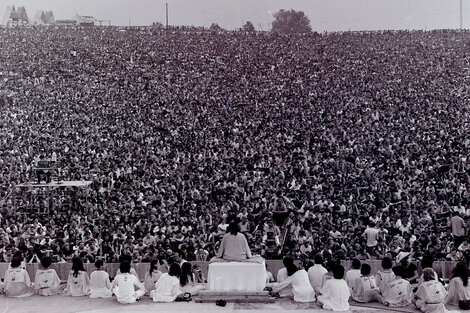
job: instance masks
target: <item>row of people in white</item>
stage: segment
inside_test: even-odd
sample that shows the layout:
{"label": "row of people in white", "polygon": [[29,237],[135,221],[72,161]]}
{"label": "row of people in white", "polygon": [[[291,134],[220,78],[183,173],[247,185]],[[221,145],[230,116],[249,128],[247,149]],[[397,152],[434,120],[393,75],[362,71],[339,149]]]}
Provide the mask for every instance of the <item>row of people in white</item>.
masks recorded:
{"label": "row of people in white", "polygon": [[[196,279],[191,270],[191,263],[185,262],[181,267],[177,264],[170,265],[168,274],[157,270],[158,261],[152,262],[150,270],[145,279],[145,284],[141,283],[135,271],[127,261],[122,262],[115,278],[111,284],[107,271],[102,271],[103,262],[99,259],[95,264],[97,270],[91,273],[90,278],[83,267],[83,263],[80,258],[74,258],[71,271],[66,284],[62,284],[55,270],[50,268],[51,264],[50,258],[42,258],[41,263],[43,269],[37,270],[34,287],[27,272],[21,265],[21,259],[14,259],[5,275],[5,284],[0,287],[0,291],[5,290],[5,294],[9,297],[26,297],[36,294],[47,296],[59,294],[71,296],[89,296],[93,298],[108,298],[115,294],[120,303],[133,303],[145,294],[149,294],[155,302],[172,302],[180,295],[188,292],[194,295],[205,287],[196,283]],[[150,287],[147,291],[145,285]]]}

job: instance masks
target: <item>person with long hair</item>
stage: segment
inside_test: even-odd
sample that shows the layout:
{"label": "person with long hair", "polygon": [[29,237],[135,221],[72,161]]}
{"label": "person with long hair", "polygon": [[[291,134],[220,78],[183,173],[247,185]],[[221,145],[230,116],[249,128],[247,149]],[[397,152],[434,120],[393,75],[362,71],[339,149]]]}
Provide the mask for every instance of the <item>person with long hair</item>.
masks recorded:
{"label": "person with long hair", "polygon": [[[142,297],[145,293],[145,286],[139,280],[136,276],[130,273],[131,269],[130,261],[124,260],[120,265],[120,274],[116,275],[112,284],[111,288],[113,292],[116,296],[118,302],[125,304],[130,304],[134,303]],[[136,290],[135,288],[139,288]]]}
{"label": "person with long hair", "polygon": [[435,273],[432,268],[427,267],[423,271],[423,276],[424,282],[420,284],[413,298],[413,302],[422,312],[427,313],[443,313],[450,312],[446,308],[444,303],[447,295],[447,292],[443,285],[435,278]]}
{"label": "person with long hair", "polygon": [[61,284],[60,278],[58,276],[55,270],[50,268],[52,261],[50,257],[47,256],[42,258],[40,262],[42,269],[38,269],[36,273],[34,283],[35,281],[35,288],[38,294],[42,296],[50,296],[59,294],[63,291],[66,286],[65,284]]}
{"label": "person with long hair", "polygon": [[231,221],[227,228],[227,233],[223,236],[216,258],[211,259],[211,262],[222,261],[233,261],[246,262],[261,263],[265,261],[260,257],[253,257],[246,238],[244,234],[240,233],[239,226],[236,221]]}
{"label": "person with long hair", "polygon": [[90,278],[90,298],[108,298],[112,297],[111,284],[108,273],[102,269],[104,263],[102,259],[98,259],[95,263],[96,270],[91,273]]}
{"label": "person with long hair", "polygon": [[287,278],[281,282],[276,284],[272,284],[273,293],[277,293],[291,285],[293,294],[294,301],[299,302],[314,302],[316,299],[315,292],[309,281],[308,273],[304,270],[299,270],[291,257],[284,257],[283,262],[287,272]]}
{"label": "person with long hair", "polygon": [[169,268],[169,272],[162,274],[160,278],[155,285],[155,290],[150,291],[150,296],[154,302],[173,302],[179,295],[183,293],[180,288],[180,282],[179,278],[181,274],[181,269],[178,263],[172,263]]}
{"label": "person with long hair", "polygon": [[18,257],[14,257],[10,264],[10,268],[6,271],[4,279],[5,285],[5,293],[7,297],[28,297],[34,295],[34,289],[31,282],[29,274],[26,270],[21,268],[23,258]]}
{"label": "person with long hair", "polygon": [[159,264],[159,260],[155,259],[156,260],[152,260],[150,264],[150,268],[148,272],[146,272],[144,280],[144,284],[146,291],[146,295],[149,295],[151,291],[155,289],[155,284],[159,279],[163,273],[159,270],[158,269]]}
{"label": "person with long hair", "polygon": [[83,261],[78,257],[74,257],[72,261],[72,267],[67,280],[67,286],[63,294],[76,297],[82,296],[86,296],[90,294],[90,280],[88,275],[84,268]]}
{"label": "person with long hair", "polygon": [[189,292],[192,295],[197,295],[201,290],[205,289],[205,287],[201,285],[197,284],[197,281],[194,273],[192,267],[191,263],[187,262],[184,262],[181,267],[180,284],[180,288],[183,293]]}
{"label": "person with long hair", "polygon": [[445,301],[445,305],[446,304],[458,305],[459,300],[470,300],[470,295],[469,272],[465,262],[459,262],[455,267],[452,272],[452,278],[448,287],[448,294]]}

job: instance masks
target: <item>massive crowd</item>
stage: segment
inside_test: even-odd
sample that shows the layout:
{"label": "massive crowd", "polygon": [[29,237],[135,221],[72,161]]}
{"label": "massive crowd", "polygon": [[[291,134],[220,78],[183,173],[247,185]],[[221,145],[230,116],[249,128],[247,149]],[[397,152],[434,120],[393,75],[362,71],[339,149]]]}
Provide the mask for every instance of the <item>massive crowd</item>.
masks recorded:
{"label": "massive crowd", "polygon": [[[445,31],[355,32],[286,36],[260,32],[250,33],[108,27],[81,29],[37,28],[0,29],[0,106],[0,195],[3,200],[0,221],[0,262],[9,262],[16,251],[21,250],[29,263],[48,255],[56,262],[71,261],[74,255],[92,263],[99,254],[109,262],[117,261],[121,255],[131,255],[136,262],[148,262],[160,257],[191,260],[206,260],[213,256],[229,222],[237,217],[254,253],[266,255],[273,234],[275,248],[306,261],[320,251],[324,257],[365,259],[410,252],[413,258],[460,259],[467,249],[465,223],[470,213],[469,205],[469,82],[468,31]],[[92,180],[92,187],[47,190],[45,195],[31,196],[34,191],[15,188],[16,184],[36,180],[31,165],[38,155],[56,155],[64,180]],[[36,214],[35,206],[44,206],[50,214]]]}

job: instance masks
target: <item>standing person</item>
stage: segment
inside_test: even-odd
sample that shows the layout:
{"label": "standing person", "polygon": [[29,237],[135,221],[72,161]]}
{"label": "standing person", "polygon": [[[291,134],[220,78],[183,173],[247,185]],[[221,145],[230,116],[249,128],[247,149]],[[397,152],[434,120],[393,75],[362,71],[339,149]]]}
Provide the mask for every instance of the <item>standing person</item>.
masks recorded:
{"label": "standing person", "polygon": [[376,253],[375,249],[378,244],[379,232],[375,227],[377,225],[373,222],[370,222],[363,234],[363,236],[365,236],[367,242],[366,243],[367,248],[366,251],[371,255],[375,255]]}
{"label": "standing person", "polygon": [[285,287],[292,286],[293,293],[294,297],[294,301],[299,302],[314,302],[316,298],[313,288],[310,283],[307,272],[304,270],[299,270],[295,264],[293,259],[289,257],[284,257],[283,263],[287,271],[287,279],[277,284],[273,284],[273,293],[276,293],[280,291]]}
{"label": "standing person", "polygon": [[67,285],[61,285],[61,282],[55,270],[49,268],[52,264],[51,258],[46,256],[41,259],[41,265],[43,269],[38,269],[35,276],[35,288],[38,294],[42,296],[50,296],[60,294],[64,289]]}
{"label": "standing person", "polygon": [[[138,299],[145,294],[145,287],[138,279],[134,274],[130,274],[131,268],[130,262],[126,260],[120,264],[120,273],[115,277],[111,288],[113,292],[116,295],[118,303],[129,304],[135,303]],[[134,290],[136,286],[139,290]]]}
{"label": "standing person", "polygon": [[323,279],[323,275],[325,275],[328,271],[323,265],[323,258],[320,253],[314,256],[314,264],[313,266],[309,268],[308,273],[310,283],[312,286],[316,294],[318,295],[322,286]]}
{"label": "standing person", "polygon": [[465,223],[463,219],[458,212],[455,212],[454,216],[450,219],[449,223],[451,227],[453,238],[454,236],[454,247],[458,248],[463,241],[465,237]]}
{"label": "standing person", "polygon": [[90,298],[108,298],[112,297],[111,284],[109,277],[109,275],[106,271],[102,270],[103,264],[103,260],[98,259],[95,263],[96,270],[91,273],[90,278]]}
{"label": "standing person", "polygon": [[72,261],[72,268],[69,274],[67,282],[67,286],[64,292],[67,296],[68,295],[76,297],[82,296],[86,296],[90,294],[90,280],[88,275],[84,268],[83,261],[79,257],[75,257]]}
{"label": "standing person", "polygon": [[452,273],[452,278],[448,287],[448,294],[445,301],[445,305],[446,304],[458,305],[459,300],[470,300],[470,295],[469,272],[465,262],[459,262],[453,270]]}
{"label": "standing person", "polygon": [[21,268],[21,266],[23,259],[19,258],[13,258],[11,264],[11,268],[6,271],[4,279],[5,287],[5,293],[7,297],[28,297],[34,295],[34,289],[31,282],[28,272],[24,269]]}
{"label": "standing person", "polygon": [[343,279],[344,275],[344,266],[337,264],[332,267],[333,278],[326,281],[324,286],[321,288],[320,293],[318,297],[318,302],[323,309],[335,311],[345,311],[349,310],[349,304],[350,290],[345,280]]}
{"label": "standing person", "polygon": [[176,263],[172,263],[170,266],[169,272],[162,274],[158,281],[157,281],[155,285],[155,290],[150,291],[150,296],[154,302],[173,302],[179,295],[183,293],[180,288],[180,283],[179,279],[181,272],[180,266]]}
{"label": "standing person", "polygon": [[144,281],[144,285],[146,290],[146,294],[149,295],[151,291],[155,289],[155,283],[158,281],[162,274],[162,272],[157,269],[159,264],[159,260],[153,260],[150,264],[150,268],[148,272],[146,272]]}

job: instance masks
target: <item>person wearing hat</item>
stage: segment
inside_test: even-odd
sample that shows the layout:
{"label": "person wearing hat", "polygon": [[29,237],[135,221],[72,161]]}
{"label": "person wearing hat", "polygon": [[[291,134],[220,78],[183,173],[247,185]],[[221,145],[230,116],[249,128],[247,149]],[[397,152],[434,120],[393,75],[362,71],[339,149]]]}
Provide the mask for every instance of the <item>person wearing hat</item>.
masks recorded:
{"label": "person wearing hat", "polygon": [[403,251],[398,254],[396,259],[397,263],[398,263],[403,266],[403,270],[404,270],[402,277],[403,278],[407,280],[411,283],[416,283],[419,277],[416,265],[411,262],[411,253],[407,251]]}

